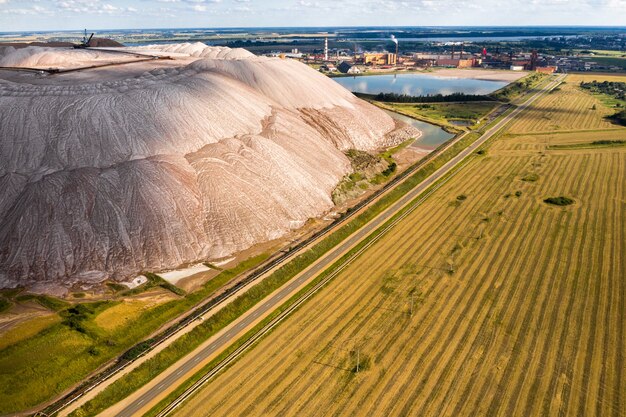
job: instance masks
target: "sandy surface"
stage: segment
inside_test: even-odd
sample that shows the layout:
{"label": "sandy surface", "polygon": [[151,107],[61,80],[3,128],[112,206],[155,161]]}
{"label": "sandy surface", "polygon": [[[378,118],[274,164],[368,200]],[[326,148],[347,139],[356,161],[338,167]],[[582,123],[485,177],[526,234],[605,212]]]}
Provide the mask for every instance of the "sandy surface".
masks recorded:
{"label": "sandy surface", "polygon": [[484,69],[471,69],[442,68],[436,69],[429,74],[440,76],[463,78],[482,80],[512,82],[517,80],[527,75],[529,72],[521,71],[498,70]]}
{"label": "sandy surface", "polygon": [[197,264],[190,267],[186,268],[168,271],[164,272],[160,272],[158,275],[170,283],[176,285],[179,281],[183,279],[199,273],[211,271],[212,269],[203,264]]}

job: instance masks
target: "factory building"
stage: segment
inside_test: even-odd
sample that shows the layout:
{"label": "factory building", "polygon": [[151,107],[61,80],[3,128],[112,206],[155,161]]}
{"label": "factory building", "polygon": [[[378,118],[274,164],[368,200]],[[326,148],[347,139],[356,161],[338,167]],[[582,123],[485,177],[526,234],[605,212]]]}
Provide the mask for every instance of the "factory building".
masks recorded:
{"label": "factory building", "polygon": [[364,53],[363,56],[363,63],[366,65],[382,66],[389,65],[396,65],[397,61],[397,55],[393,53]]}
{"label": "factory building", "polygon": [[554,66],[546,66],[544,67],[536,67],[535,71],[541,73],[547,74],[551,74],[557,71],[558,67]]}
{"label": "factory building", "polygon": [[481,59],[468,54],[462,55],[458,53],[458,57],[447,54],[443,55],[439,54],[426,54],[418,53],[414,55],[416,62],[423,66],[434,66],[458,68],[466,68],[480,66],[482,60]]}
{"label": "factory building", "polygon": [[342,61],[337,67],[338,71],[345,74],[360,74],[361,70],[356,66],[349,63],[345,61]]}

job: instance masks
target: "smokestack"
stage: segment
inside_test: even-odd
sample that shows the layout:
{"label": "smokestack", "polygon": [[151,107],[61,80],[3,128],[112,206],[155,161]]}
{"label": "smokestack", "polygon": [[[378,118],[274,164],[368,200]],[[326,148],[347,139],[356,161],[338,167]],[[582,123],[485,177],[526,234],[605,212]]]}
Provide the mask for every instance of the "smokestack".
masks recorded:
{"label": "smokestack", "polygon": [[326,36],[324,44],[324,60],[327,61],[328,61],[328,39]]}
{"label": "smokestack", "polygon": [[391,39],[395,44],[395,50],[396,58],[397,60],[398,50],[398,41],[392,33],[391,38]]}

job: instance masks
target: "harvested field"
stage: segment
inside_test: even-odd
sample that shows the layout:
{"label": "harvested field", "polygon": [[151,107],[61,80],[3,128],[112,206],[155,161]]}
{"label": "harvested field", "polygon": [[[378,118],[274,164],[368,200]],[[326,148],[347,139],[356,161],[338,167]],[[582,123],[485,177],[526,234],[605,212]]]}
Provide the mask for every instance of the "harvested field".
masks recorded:
{"label": "harvested field", "polygon": [[519,134],[515,135],[507,134],[504,135],[505,140],[495,142],[491,146],[491,150],[496,150],[502,153],[511,154],[527,153],[534,150],[536,153],[543,152],[551,146],[556,145],[587,143],[598,140],[622,140],[626,139],[626,129],[609,129],[604,130],[577,132],[563,132],[540,134]]}
{"label": "harvested field", "polygon": [[[514,133],[546,132],[563,131],[590,130],[620,128],[603,117],[615,114],[615,110],[605,107],[599,99],[579,89],[579,78],[572,79],[568,77],[566,83],[560,86],[560,90],[545,96],[526,113],[525,117],[519,119],[511,125],[509,132]],[[601,74],[592,79],[603,79]]]}
{"label": "harvested field", "polygon": [[[478,156],[312,299],[224,373],[218,376],[178,411],[177,416],[281,415],[286,416],[350,415],[374,416],[528,416],[543,415],[626,416],[626,339],[626,215],[626,148],[550,151],[541,137],[504,135],[491,146],[485,156]],[[603,124],[598,111],[589,115],[579,104],[591,97],[562,101],[562,96],[578,95],[564,88],[540,101],[537,106],[545,109],[547,100],[558,100],[562,120],[568,120],[570,111],[581,116],[580,129]],[[576,203],[562,208],[543,204],[543,198],[560,195],[570,196]],[[512,127],[534,126],[536,108]],[[575,134],[550,135],[550,144],[569,143]],[[531,171],[539,180],[527,182],[520,179]],[[587,141],[596,140],[595,133],[586,133]],[[355,373],[358,356],[361,372]]]}

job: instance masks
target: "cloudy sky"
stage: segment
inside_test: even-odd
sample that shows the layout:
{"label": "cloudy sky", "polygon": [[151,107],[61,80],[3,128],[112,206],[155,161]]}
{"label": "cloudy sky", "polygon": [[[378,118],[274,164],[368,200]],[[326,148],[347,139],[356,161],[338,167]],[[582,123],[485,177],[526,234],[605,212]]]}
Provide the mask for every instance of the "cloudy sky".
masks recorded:
{"label": "cloudy sky", "polygon": [[126,28],[211,27],[298,26],[411,25],[475,25],[626,25],[626,0],[403,0],[151,0],[0,0],[0,31],[41,30],[111,29]]}

